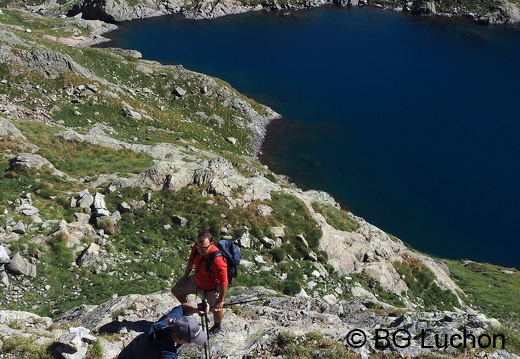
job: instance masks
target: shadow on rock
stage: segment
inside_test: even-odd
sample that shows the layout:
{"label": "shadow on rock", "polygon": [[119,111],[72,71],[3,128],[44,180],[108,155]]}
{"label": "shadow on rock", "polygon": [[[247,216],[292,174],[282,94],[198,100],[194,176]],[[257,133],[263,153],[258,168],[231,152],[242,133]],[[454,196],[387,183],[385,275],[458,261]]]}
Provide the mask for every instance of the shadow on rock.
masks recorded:
{"label": "shadow on rock", "polygon": [[124,320],[122,321],[117,320],[111,322],[104,325],[99,328],[99,334],[112,334],[121,332],[124,328],[128,331],[140,332],[142,333],[147,332],[150,328],[152,326],[153,322],[145,320],[131,321]]}

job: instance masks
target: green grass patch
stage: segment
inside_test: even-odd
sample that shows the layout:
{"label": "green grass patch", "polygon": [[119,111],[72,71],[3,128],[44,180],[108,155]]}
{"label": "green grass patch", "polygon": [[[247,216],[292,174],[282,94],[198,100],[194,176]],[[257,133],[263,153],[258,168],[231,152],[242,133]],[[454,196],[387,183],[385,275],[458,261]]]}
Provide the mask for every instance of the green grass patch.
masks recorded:
{"label": "green grass patch", "polygon": [[10,337],[2,338],[3,343],[3,347],[0,352],[14,356],[14,358],[48,359],[53,359],[54,357],[51,353],[51,351],[48,346],[35,343],[34,339],[29,337],[21,336]]}
{"label": "green grass patch", "polygon": [[76,178],[88,176],[94,176],[104,173],[138,173],[153,165],[153,161],[149,155],[142,153],[138,153],[125,149],[117,150],[110,148],[91,145],[83,142],[69,141],[55,135],[59,128],[48,126],[43,123],[37,122],[24,122],[16,124],[30,142],[40,147],[39,154],[51,162],[57,168],[71,176]]}
{"label": "green grass patch", "polygon": [[317,358],[332,359],[349,359],[360,358],[359,354],[348,351],[346,347],[334,340],[326,337],[321,332],[309,332],[303,335],[294,335],[286,331],[283,331],[278,333],[273,344],[274,346],[272,354],[276,356],[280,355],[287,359],[313,359]]}
{"label": "green grass patch", "polygon": [[442,260],[449,268],[451,276],[466,295],[466,300],[471,306],[475,307],[487,315],[495,318],[505,323],[520,323],[520,307],[517,300],[520,296],[520,272],[514,269],[509,269],[489,264],[482,263],[447,260]]}
{"label": "green grass patch", "polygon": [[76,177],[93,176],[104,173],[139,173],[152,166],[153,163],[149,155],[141,153],[136,153],[130,150],[117,150],[69,141],[62,146],[62,150],[67,150],[57,157],[53,157],[49,154],[47,158],[54,161],[58,168],[62,168],[63,171]]}
{"label": "green grass patch", "polygon": [[[137,59],[104,49],[96,48],[87,48],[80,51],[69,52],[76,62],[90,69],[100,77],[110,79],[117,84],[133,90],[150,89],[155,96],[138,95],[127,93],[127,95],[119,94],[122,98],[138,112],[150,116],[153,120],[144,118],[133,126],[140,127],[152,126],[174,132],[175,136],[188,140],[195,140],[204,148],[214,151],[228,151],[240,154],[251,154],[250,146],[252,134],[244,125],[249,119],[237,119],[237,112],[223,104],[222,98],[216,97],[202,96],[200,92],[202,77],[196,74],[185,70],[180,66],[161,67],[161,73],[145,74],[135,70],[137,63]],[[234,93],[262,113],[263,107],[242,95]],[[179,86],[188,91],[186,96],[179,98],[173,94],[174,89]],[[226,137],[235,137],[238,141],[236,147],[225,140]],[[218,86],[227,86],[223,81],[215,80]],[[113,119],[107,118],[109,125],[114,126]]]}
{"label": "green grass patch", "polygon": [[407,258],[402,262],[394,262],[393,266],[400,275],[407,285],[409,289],[406,295],[415,302],[422,302],[425,309],[430,310],[451,310],[458,305],[458,300],[455,294],[448,290],[441,289],[435,282],[435,276],[430,269],[420,262],[412,258]]}
{"label": "green grass patch", "polygon": [[[21,27],[23,29],[18,31],[17,35],[28,39],[35,36],[41,37],[43,34],[60,37],[67,37],[75,34],[78,35],[86,35],[89,31],[76,27],[70,26],[66,26],[66,22],[62,19],[55,17],[43,17],[27,11],[21,11],[17,9],[9,8],[11,9],[2,9],[2,23]],[[28,5],[38,5],[44,2],[41,0],[24,2]],[[25,29],[30,29],[32,33],[28,34],[23,33]],[[3,8],[8,5],[0,1],[0,7]],[[17,31],[15,27],[12,31]]]}
{"label": "green grass patch", "polygon": [[333,227],[338,230],[350,232],[356,231],[359,227],[359,223],[352,219],[345,210],[340,209],[330,205],[318,202],[313,202],[312,206],[315,211],[322,214],[329,225]]}
{"label": "green grass patch", "polygon": [[272,196],[272,201],[270,204],[274,210],[273,215],[279,222],[285,224],[285,239],[293,240],[298,234],[303,236],[311,249],[316,249],[322,235],[321,231],[312,217],[305,204],[294,196],[282,193],[274,193]]}
{"label": "green grass patch", "polygon": [[[487,329],[487,333],[492,339],[494,335],[502,335],[505,339],[504,347],[508,351],[517,355],[520,355],[520,331],[518,328],[518,321],[516,324],[502,325],[496,328]],[[503,344],[499,341],[497,341],[498,345]]]}
{"label": "green grass patch", "polygon": [[88,349],[86,355],[86,359],[102,359],[103,357],[103,348],[99,340],[88,346]]}
{"label": "green grass patch", "polygon": [[[13,207],[8,205],[8,201],[13,201],[18,197],[30,192],[32,202],[35,207],[39,209],[41,216],[47,219],[72,219],[73,210],[67,205],[68,197],[66,193],[70,191],[78,190],[77,184],[73,182],[62,181],[60,177],[51,174],[50,170],[45,168],[38,170],[24,168],[10,169],[9,163],[0,160],[0,211],[7,211],[12,212]],[[19,220],[25,217],[15,213],[10,213],[14,220]]]}
{"label": "green grass patch", "polygon": [[394,293],[389,291],[382,287],[378,280],[363,272],[361,273],[351,273],[350,276],[353,280],[352,283],[358,283],[370,292],[374,294],[380,301],[392,305],[396,307],[406,307],[402,300],[398,295]]}

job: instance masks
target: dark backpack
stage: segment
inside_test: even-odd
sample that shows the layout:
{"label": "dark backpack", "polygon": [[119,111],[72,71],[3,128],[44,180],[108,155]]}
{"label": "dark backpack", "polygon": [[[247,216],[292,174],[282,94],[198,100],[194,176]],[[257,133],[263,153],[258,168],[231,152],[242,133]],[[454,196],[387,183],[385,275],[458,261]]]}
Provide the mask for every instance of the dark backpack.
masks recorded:
{"label": "dark backpack", "polygon": [[218,256],[223,256],[226,261],[227,265],[228,282],[231,284],[233,278],[236,278],[238,273],[238,266],[240,262],[241,258],[240,250],[238,246],[233,242],[229,240],[221,240],[215,244],[219,250],[214,252],[210,256],[207,261],[207,271],[209,272],[214,259]]}

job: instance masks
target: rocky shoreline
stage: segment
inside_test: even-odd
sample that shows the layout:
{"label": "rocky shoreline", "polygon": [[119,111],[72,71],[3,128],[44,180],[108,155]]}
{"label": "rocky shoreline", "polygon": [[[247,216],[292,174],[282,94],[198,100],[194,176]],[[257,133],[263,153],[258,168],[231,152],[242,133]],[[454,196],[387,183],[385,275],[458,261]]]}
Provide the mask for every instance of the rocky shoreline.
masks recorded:
{"label": "rocky shoreline", "polygon": [[105,0],[85,0],[81,3],[70,8],[63,7],[52,0],[48,2],[37,6],[27,6],[27,10],[49,15],[66,14],[70,16],[80,16],[85,19],[96,20],[112,23],[176,14],[181,14],[188,19],[212,19],[225,16],[257,11],[284,11],[308,9],[324,6],[352,7],[361,6],[372,6],[394,11],[404,11],[419,16],[438,16],[460,18],[469,18],[483,24],[515,24],[520,22],[520,9],[518,5],[506,0],[494,0],[493,5],[455,1],[438,2],[430,0],[414,0],[408,1],[398,0],[307,0],[285,1],[281,2],[274,0],[259,2],[254,1],[224,0],[213,2],[204,0],[193,2],[182,0],[169,0],[161,2],[142,0],[133,5],[125,1]]}

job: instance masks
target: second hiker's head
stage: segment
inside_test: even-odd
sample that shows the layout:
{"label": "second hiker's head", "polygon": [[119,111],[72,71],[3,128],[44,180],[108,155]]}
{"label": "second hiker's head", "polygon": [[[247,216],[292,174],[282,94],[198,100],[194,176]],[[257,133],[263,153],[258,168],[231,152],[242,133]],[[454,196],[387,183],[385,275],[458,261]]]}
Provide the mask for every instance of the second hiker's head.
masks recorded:
{"label": "second hiker's head", "polygon": [[213,235],[208,230],[204,230],[199,233],[195,242],[197,249],[201,255],[202,255],[208,252],[213,242]]}
{"label": "second hiker's head", "polygon": [[172,329],[172,338],[175,343],[181,344],[194,343],[200,345],[207,341],[207,334],[201,330],[197,320],[192,317],[182,316],[173,321]]}

